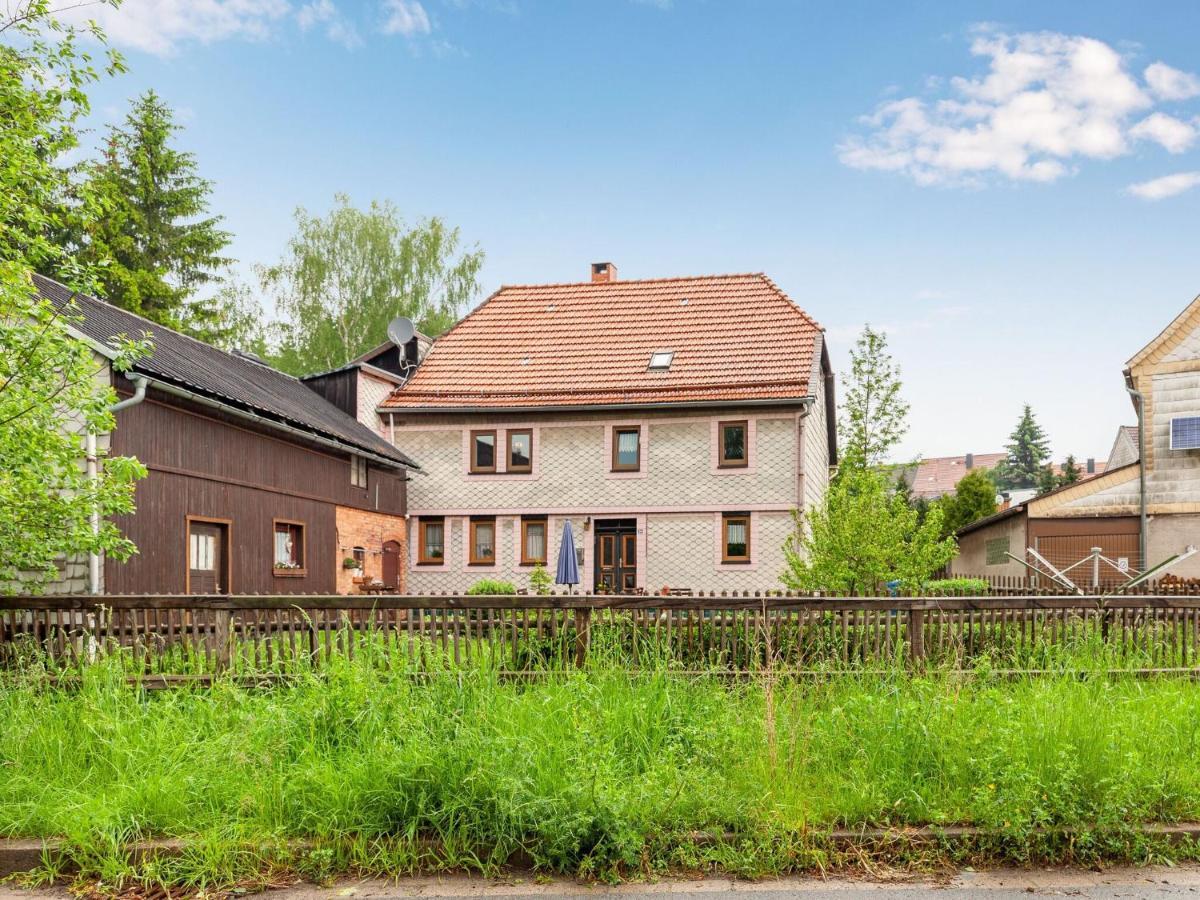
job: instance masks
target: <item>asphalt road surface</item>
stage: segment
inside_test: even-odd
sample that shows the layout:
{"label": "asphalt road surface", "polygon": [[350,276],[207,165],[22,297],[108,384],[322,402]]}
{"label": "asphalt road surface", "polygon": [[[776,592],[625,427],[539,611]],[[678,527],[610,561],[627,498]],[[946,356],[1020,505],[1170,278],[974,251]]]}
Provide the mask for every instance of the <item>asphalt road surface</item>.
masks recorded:
{"label": "asphalt road surface", "polygon": [[[714,900],[738,896],[743,900],[819,900],[880,900],[927,897],[937,900],[1004,900],[1035,897],[1116,898],[1149,898],[1200,897],[1200,866],[1115,869],[1102,872],[1071,870],[1002,870],[962,873],[952,878],[936,880],[917,879],[880,882],[859,880],[803,878],[750,882],[716,879],[635,884],[610,887],[566,881],[543,883],[530,879],[491,880],[465,877],[417,878],[396,882],[374,880],[346,881],[327,888],[303,885],[266,892],[262,900],[401,900],[446,898],[515,900],[590,897],[623,900],[667,900],[667,895],[685,895],[692,900]],[[0,900],[70,900],[63,889],[24,890],[0,884]]]}

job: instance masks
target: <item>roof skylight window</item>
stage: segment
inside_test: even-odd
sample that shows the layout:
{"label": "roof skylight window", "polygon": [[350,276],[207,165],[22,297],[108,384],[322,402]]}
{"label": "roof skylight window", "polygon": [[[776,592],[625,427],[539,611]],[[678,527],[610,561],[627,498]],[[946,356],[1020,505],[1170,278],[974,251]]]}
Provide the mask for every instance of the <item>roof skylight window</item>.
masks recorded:
{"label": "roof skylight window", "polygon": [[670,350],[664,351],[656,351],[651,356],[648,369],[652,371],[665,371],[669,369],[673,361],[674,351]]}

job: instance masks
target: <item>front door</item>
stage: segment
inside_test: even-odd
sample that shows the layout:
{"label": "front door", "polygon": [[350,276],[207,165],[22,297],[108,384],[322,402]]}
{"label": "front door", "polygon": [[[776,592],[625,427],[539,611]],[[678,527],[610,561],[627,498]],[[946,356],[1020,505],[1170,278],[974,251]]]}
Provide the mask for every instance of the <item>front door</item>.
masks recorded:
{"label": "front door", "polygon": [[229,593],[228,562],[228,530],[225,524],[190,519],[188,523],[188,569],[187,592],[191,594],[216,594]]}
{"label": "front door", "polygon": [[399,589],[399,576],[402,547],[398,542],[389,540],[384,542],[382,550],[382,580],[385,586],[392,589]]}
{"label": "front door", "polygon": [[637,586],[637,537],[636,520],[630,519],[600,520],[595,522],[595,584],[597,593],[634,593]]}

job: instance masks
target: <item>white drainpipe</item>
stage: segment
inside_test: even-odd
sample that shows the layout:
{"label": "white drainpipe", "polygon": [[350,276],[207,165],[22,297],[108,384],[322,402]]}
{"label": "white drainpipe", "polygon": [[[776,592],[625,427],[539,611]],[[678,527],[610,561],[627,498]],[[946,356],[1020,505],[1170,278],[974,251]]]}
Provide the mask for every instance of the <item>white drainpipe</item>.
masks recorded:
{"label": "white drainpipe", "polygon": [[[111,406],[110,411],[114,413],[141,403],[145,397],[148,381],[144,376],[127,373],[126,378],[134,383],[135,391],[133,395]],[[98,476],[98,460],[97,441],[95,433],[89,430],[85,437],[85,446],[87,473],[88,481],[95,481]],[[91,595],[99,595],[101,588],[101,559],[99,553],[93,552],[89,554],[88,590]],[[99,509],[93,508],[90,515],[91,530],[94,536],[99,534],[101,523]]]}

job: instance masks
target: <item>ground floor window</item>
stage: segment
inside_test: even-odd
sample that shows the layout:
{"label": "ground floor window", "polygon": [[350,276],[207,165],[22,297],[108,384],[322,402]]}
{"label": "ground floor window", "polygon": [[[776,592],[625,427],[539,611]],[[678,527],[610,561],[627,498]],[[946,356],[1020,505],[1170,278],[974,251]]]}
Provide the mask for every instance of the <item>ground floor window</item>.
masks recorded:
{"label": "ground floor window", "polygon": [[274,567],[276,574],[296,575],[304,573],[305,557],[304,523],[275,519],[274,526]]}
{"label": "ground floor window", "polygon": [[725,514],[722,518],[722,561],[726,563],[749,562],[751,549],[750,516],[745,514]]}
{"label": "ground floor window", "polygon": [[445,560],[445,520],[440,518],[433,519],[423,518],[419,521],[418,536],[418,564],[442,564]]}
{"label": "ground floor window", "polygon": [[522,565],[532,565],[545,564],[547,559],[547,519],[539,517],[527,517],[522,519],[521,527],[522,531],[521,559]]}
{"label": "ground floor window", "polygon": [[494,517],[488,518],[474,518],[470,521],[469,554],[469,562],[473,565],[493,565],[496,560],[496,521]]}

